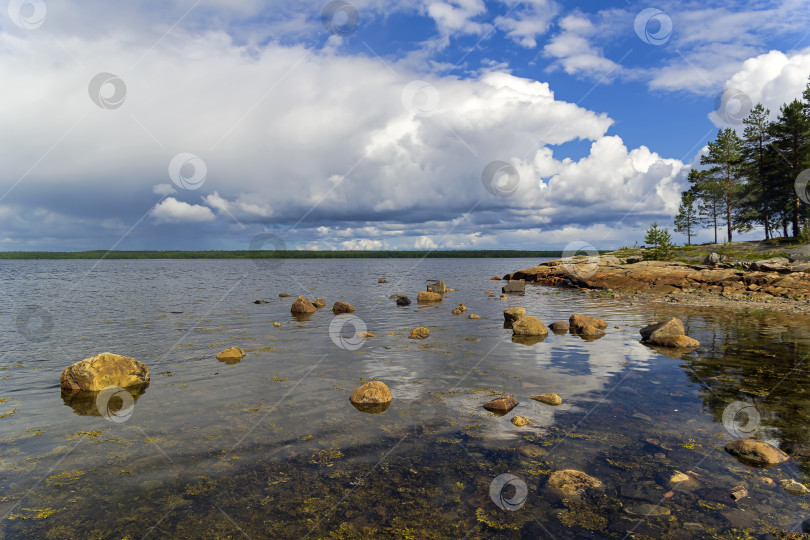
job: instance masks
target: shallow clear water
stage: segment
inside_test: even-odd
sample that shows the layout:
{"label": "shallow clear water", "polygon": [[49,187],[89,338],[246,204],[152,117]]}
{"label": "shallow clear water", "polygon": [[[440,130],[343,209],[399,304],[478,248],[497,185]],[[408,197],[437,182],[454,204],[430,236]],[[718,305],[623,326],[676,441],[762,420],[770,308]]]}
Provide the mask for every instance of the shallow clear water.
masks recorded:
{"label": "shallow clear water", "polygon": [[[673,538],[706,537],[733,538],[778,529],[797,530],[808,513],[807,498],[790,495],[777,485],[783,479],[807,480],[809,328],[806,318],[621,303],[616,300],[528,285],[526,295],[499,300],[501,283],[488,278],[538,263],[525,259],[392,260],[191,261],[17,261],[0,263],[0,327],[4,336],[0,374],[0,538],[238,538],[449,538],[598,538],[631,534]],[[68,364],[105,351],[131,356],[148,364],[153,380],[121,423],[103,419],[91,402],[72,402],[61,397],[59,375]],[[609,324],[606,337],[589,342],[572,335],[553,335],[532,346],[511,342],[511,330],[503,328],[503,308],[520,305],[547,324],[580,313],[603,317]],[[668,316],[680,316],[689,334],[704,345],[697,352],[673,358],[639,343],[639,327]],[[741,465],[722,448],[742,426],[747,434],[781,445],[793,459],[768,470]],[[339,299],[351,303],[372,336],[355,351],[337,346],[330,335],[331,304]],[[599,479],[604,486],[577,499],[559,499],[545,484],[552,470],[579,469]],[[395,399],[382,414],[365,414],[349,405],[349,393],[374,377],[387,383]],[[498,507],[488,493],[494,480],[508,472],[526,485],[527,498],[511,512]],[[325,298],[328,306],[305,321],[292,318],[288,309],[296,295]],[[420,306],[414,301],[429,279],[442,279],[455,290],[437,305]],[[504,417],[489,413],[480,405],[500,395],[512,395],[521,403]],[[687,492],[672,490],[667,481],[675,471],[691,472],[699,483]],[[216,361],[216,352],[233,345],[244,347],[248,355],[235,365]],[[757,412],[756,423],[748,423],[722,414],[737,401]],[[565,402],[554,408],[528,398],[545,391],[559,393]],[[647,503],[669,511],[661,517],[638,516],[639,505]],[[429,326],[432,335],[423,342],[407,339],[411,328]],[[735,486],[746,485],[749,496],[734,502],[728,495]],[[399,308],[389,295],[407,293],[415,303]],[[531,426],[515,427],[509,420],[516,414],[532,419]],[[449,313],[461,301],[470,309],[459,317]]]}

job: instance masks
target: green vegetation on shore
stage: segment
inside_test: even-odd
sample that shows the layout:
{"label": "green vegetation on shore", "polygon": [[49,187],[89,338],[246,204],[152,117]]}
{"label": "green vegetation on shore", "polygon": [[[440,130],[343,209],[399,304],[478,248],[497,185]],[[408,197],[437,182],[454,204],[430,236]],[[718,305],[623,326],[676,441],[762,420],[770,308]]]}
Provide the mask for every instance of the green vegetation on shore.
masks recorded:
{"label": "green vegetation on shore", "polygon": [[26,252],[18,251],[0,252],[0,260],[87,260],[110,259],[122,260],[135,259],[334,259],[357,258],[560,258],[562,251],[487,250],[416,251],[314,251],[292,250],[281,251],[269,250],[205,251],[115,251],[95,250],[78,252]]}

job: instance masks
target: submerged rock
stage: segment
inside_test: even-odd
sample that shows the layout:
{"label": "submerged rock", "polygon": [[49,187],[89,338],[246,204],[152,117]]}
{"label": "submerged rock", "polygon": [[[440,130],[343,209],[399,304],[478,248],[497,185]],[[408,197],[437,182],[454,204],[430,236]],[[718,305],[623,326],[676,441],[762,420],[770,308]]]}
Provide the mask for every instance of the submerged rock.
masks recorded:
{"label": "submerged rock", "polygon": [[521,307],[512,307],[504,310],[504,321],[507,323],[513,323],[522,318],[526,316],[526,310]]}
{"label": "submerged rock", "polygon": [[459,308],[454,308],[451,313],[454,315],[461,315],[463,312],[464,311]]}
{"label": "submerged rock", "polygon": [[426,291],[420,291],[417,297],[417,301],[421,303],[438,302],[442,301],[442,295],[438,293]]}
{"label": "submerged rock", "polygon": [[562,497],[576,498],[589,489],[598,489],[603,486],[602,482],[584,472],[572,469],[556,471],[550,475],[547,485],[557,494]]}
{"label": "submerged rock", "polygon": [[534,395],[530,396],[530,399],[549,405],[554,406],[559,406],[562,402],[562,398],[558,394],[554,393],[544,393],[546,394]]}
{"label": "submerged rock", "polygon": [[257,304],[269,304],[270,302],[266,300],[256,300],[252,303]]}
{"label": "submerged rock", "polygon": [[525,316],[514,322],[512,326],[513,335],[518,336],[547,336],[548,331],[544,324],[537,318],[532,316]]}
{"label": "submerged rock", "polygon": [[221,361],[240,360],[246,355],[245,351],[241,347],[235,346],[219,352],[216,356],[217,359]]}
{"label": "submerged rock", "polygon": [[291,307],[291,314],[304,314],[315,313],[317,309],[309,300],[302,296],[299,296],[296,300]]}
{"label": "submerged rock", "polygon": [[462,313],[467,311],[467,308],[465,304],[464,303],[460,303],[459,302],[457,310],[458,308]]}
{"label": "submerged rock", "polygon": [[60,384],[62,388],[73,390],[101,391],[108,387],[115,386],[124,388],[143,385],[150,381],[150,373],[148,367],[141,362],[132,358],[106,352],[77,362],[64,369],[60,377]]}
{"label": "submerged rock", "polygon": [[277,328],[282,326],[283,325],[279,322],[273,322],[273,326]]}
{"label": "submerged rock", "polygon": [[430,329],[425,327],[419,327],[414,329],[410,332],[409,339],[424,339],[430,336]]}
{"label": "submerged rock", "polygon": [[778,464],[786,461],[790,458],[784,452],[768,443],[751,439],[738,439],[729,443],[725,446],[725,450],[730,454],[745,464],[761,467],[766,467]]}
{"label": "submerged rock", "polygon": [[501,281],[502,278],[498,276],[493,276],[493,277],[489,279],[492,281]]}
{"label": "submerged rock", "polygon": [[371,381],[362,385],[355,390],[350,397],[350,402],[360,411],[370,413],[379,413],[385,411],[391,403],[393,397],[389,389],[386,384],[380,381]]}
{"label": "submerged rock", "polygon": [[803,496],[807,495],[810,491],[805,485],[791,478],[792,479],[784,479],[780,481],[780,487],[788,493],[795,496]]}
{"label": "submerged rock", "polygon": [[399,295],[396,300],[396,304],[399,306],[407,306],[411,304],[411,300],[406,296],[404,295]]}
{"label": "submerged rock", "polygon": [[470,314],[469,317],[469,319],[480,319],[481,317],[479,315],[475,314]]}
{"label": "submerged rock", "polygon": [[342,314],[346,314],[353,313],[356,311],[355,307],[350,304],[346,302],[339,301],[334,303],[332,310],[335,315]]}
{"label": "submerged rock", "polygon": [[548,451],[541,447],[534,445],[526,444],[519,447],[518,451],[524,456],[534,459],[542,458],[548,455]]}
{"label": "submerged rock", "polygon": [[671,513],[669,509],[661,506],[647,503],[641,503],[626,507],[625,512],[634,517],[660,517],[667,516]]}
{"label": "submerged rock", "polygon": [[290,295],[286,293],[282,293],[284,292],[280,293],[279,294],[278,296],[282,298],[289,297]]}
{"label": "submerged rock", "polygon": [[532,422],[527,418],[520,416],[516,416],[511,419],[511,423],[516,426],[521,427],[528,425]]}
{"label": "submerged rock", "polygon": [[680,349],[693,349],[700,346],[700,342],[690,337],[683,335],[679,336],[661,336],[653,339],[649,342],[656,346]]}
{"label": "submerged rock", "polygon": [[507,413],[520,403],[516,402],[512,397],[508,397],[496,398],[482,405],[486,410],[503,415]]}

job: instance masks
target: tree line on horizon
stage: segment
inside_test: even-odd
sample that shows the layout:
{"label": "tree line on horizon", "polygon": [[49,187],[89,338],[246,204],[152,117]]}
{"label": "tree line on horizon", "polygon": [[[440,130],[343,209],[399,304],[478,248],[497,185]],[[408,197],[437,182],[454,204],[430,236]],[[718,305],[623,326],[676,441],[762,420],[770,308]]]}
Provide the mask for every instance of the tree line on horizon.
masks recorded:
{"label": "tree line on horizon", "polygon": [[[691,169],[688,179],[690,187],[682,193],[678,213],[674,220],[675,231],[686,235],[689,246],[697,228],[714,228],[714,243],[718,243],[718,228],[725,227],[728,242],[732,242],[734,232],[747,232],[756,227],[763,227],[766,240],[779,236],[810,237],[808,225],[808,204],[801,199],[807,187],[798,177],[810,167],[810,83],[808,83],[801,98],[782,105],[776,120],[769,120],[770,111],[760,103],[756,104],[745,119],[742,138],[733,127],[720,129],[716,139],[708,143],[708,152],[700,158],[701,169]],[[804,174],[810,181],[810,171]]]}

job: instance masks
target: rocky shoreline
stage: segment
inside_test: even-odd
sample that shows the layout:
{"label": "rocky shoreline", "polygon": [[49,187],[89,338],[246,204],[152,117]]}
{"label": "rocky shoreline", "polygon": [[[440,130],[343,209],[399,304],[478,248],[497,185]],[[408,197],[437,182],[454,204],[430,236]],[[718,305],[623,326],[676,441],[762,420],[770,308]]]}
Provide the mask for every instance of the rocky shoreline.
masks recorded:
{"label": "rocky shoreline", "polygon": [[707,257],[704,265],[670,261],[644,261],[637,257],[624,258],[609,254],[600,256],[564,258],[546,262],[537,266],[505,275],[504,280],[521,280],[546,286],[585,290],[612,295],[616,298],[645,295],[646,299],[700,306],[810,313],[810,262],[793,262],[786,258],[776,258],[740,263],[733,266],[717,257]]}

